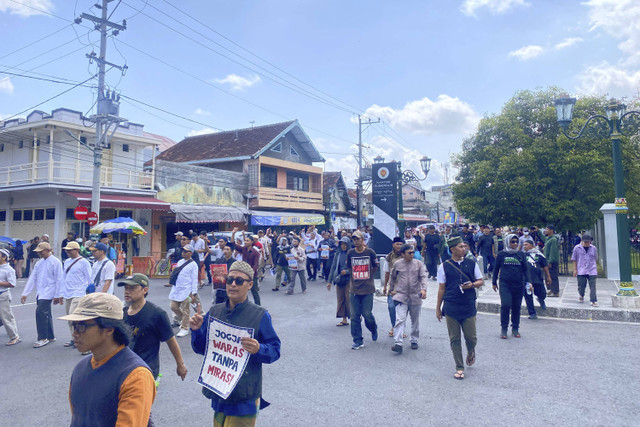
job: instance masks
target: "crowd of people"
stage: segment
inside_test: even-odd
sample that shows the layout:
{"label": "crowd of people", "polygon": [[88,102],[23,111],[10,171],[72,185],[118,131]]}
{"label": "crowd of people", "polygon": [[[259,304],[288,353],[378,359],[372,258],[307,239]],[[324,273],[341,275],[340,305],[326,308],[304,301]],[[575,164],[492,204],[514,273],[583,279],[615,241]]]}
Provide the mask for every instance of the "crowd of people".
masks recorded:
{"label": "crowd of people", "polygon": [[[71,338],[64,345],[85,354],[72,373],[69,395],[73,425],[154,425],[150,413],[156,391],[161,343],[166,343],[175,361],[177,375],[184,379],[187,371],[177,339],[190,335],[192,350],[204,355],[211,318],[254,330],[254,334],[239,341],[249,356],[247,367],[231,395],[224,399],[206,387],[202,391],[211,401],[215,426],[254,425],[259,410],[268,405],[261,394],[262,364],[276,362],[280,356],[280,341],[267,310],[261,306],[259,287],[267,274],[275,275],[273,291],[293,295],[298,280],[303,295],[310,281],[325,280],[327,289],[336,288],[336,326],[350,326],[353,351],[364,347],[362,319],[374,342],[378,340],[378,322],[373,313],[376,270],[381,269],[382,295],[386,295],[394,353],[402,354],[408,333],[411,350],[419,350],[421,304],[427,297],[428,280],[438,281],[435,317],[446,322],[455,368],[454,379],[464,380],[465,367],[476,363],[476,291],[489,279],[501,298],[500,338],[507,339],[510,325],[513,338],[520,338],[520,306],[524,297],[531,319],[536,317],[533,296],[544,311],[546,297],[558,297],[558,244],[553,225],[517,229],[482,226],[477,230],[465,224],[460,229],[447,225],[439,232],[434,225],[409,230],[394,238],[383,259],[373,250],[370,230],[318,230],[313,226],[291,231],[266,229],[255,234],[234,229],[229,237],[216,233],[175,232],[176,242],[169,255],[172,264],[169,299],[172,318],[162,308],[146,300],[149,290],[149,277],[137,273],[118,282],[108,240],[83,245],[70,234],[63,245],[64,261],[54,256],[50,243],[42,239],[29,252],[37,255],[21,298],[23,305],[35,289],[37,340],[32,347],[41,348],[56,340],[51,312],[52,303],[64,305]],[[13,346],[21,341],[11,307],[11,288],[16,287],[16,253],[0,248],[0,316]],[[581,302],[589,283],[591,305],[597,306],[595,287],[597,251],[587,233],[573,249],[574,274],[577,278]],[[213,286],[211,309],[204,312],[198,290],[207,285]],[[124,287],[124,303],[112,293],[115,286]],[[462,337],[467,351],[464,359]],[[83,254],[88,246],[92,255]]]}

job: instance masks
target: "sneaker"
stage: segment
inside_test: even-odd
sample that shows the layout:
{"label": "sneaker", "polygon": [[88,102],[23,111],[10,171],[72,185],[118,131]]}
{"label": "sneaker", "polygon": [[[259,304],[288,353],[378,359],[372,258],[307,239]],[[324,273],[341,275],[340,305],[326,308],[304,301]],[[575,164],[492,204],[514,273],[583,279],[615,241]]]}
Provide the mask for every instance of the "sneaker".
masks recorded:
{"label": "sneaker", "polygon": [[412,342],[411,345],[411,349],[413,350],[417,350],[419,346],[417,342]]}
{"label": "sneaker", "polygon": [[56,341],[56,338],[52,338],[48,340],[51,344],[52,343]]}
{"label": "sneaker", "polygon": [[599,306],[598,302],[595,301],[591,303],[592,308],[593,307],[597,307]]}
{"label": "sneaker", "polygon": [[527,318],[532,319],[537,319],[537,314],[533,313],[535,314],[528,315],[530,316]]}
{"label": "sneaker", "polygon": [[520,338],[521,336],[518,329],[512,329],[512,335],[516,338]]}
{"label": "sneaker", "polygon": [[285,295],[293,295],[293,292],[291,292],[287,291],[286,293],[285,291]]}
{"label": "sneaker", "polygon": [[541,310],[545,311],[547,307],[545,301],[543,300],[539,300],[539,302]]}
{"label": "sneaker", "polygon": [[175,322],[171,323],[171,327],[173,328],[181,326],[180,325],[180,323],[173,321]]}
{"label": "sneaker", "polygon": [[71,340],[69,341],[65,343],[64,342],[64,347],[70,347],[75,348],[75,345],[73,340]]}
{"label": "sneaker", "polygon": [[354,343],[351,348],[353,350],[358,350],[364,347],[364,344],[360,343],[361,344]]}
{"label": "sneaker", "polygon": [[378,334],[377,329],[371,334],[372,336],[372,341],[376,342],[378,338]]}
{"label": "sneaker", "polygon": [[180,331],[175,335],[178,337],[184,337],[190,334],[188,329],[180,329]]}
{"label": "sneaker", "polygon": [[402,354],[403,350],[403,346],[399,344],[395,344],[392,348],[391,350],[400,354]]}
{"label": "sneaker", "polygon": [[508,330],[506,328],[502,328],[504,329],[501,329],[501,333],[500,338],[503,339],[507,339]]}
{"label": "sneaker", "polygon": [[33,346],[35,348],[40,348],[47,345],[50,341],[47,339],[42,339],[44,340],[39,340],[34,343]]}
{"label": "sneaker", "polygon": [[89,350],[88,350],[84,352],[80,352],[82,353],[80,354],[84,356],[89,355],[93,353]]}

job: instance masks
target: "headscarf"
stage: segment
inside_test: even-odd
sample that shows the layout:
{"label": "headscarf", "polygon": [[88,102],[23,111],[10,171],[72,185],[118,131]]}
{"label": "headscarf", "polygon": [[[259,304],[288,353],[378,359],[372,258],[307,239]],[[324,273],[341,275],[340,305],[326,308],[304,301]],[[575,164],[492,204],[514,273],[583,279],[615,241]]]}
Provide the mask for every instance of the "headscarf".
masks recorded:
{"label": "headscarf", "polygon": [[507,234],[504,247],[504,251],[512,254],[518,252],[518,249],[512,249],[510,245],[512,239],[518,239],[518,236],[515,234],[509,233],[511,234]]}

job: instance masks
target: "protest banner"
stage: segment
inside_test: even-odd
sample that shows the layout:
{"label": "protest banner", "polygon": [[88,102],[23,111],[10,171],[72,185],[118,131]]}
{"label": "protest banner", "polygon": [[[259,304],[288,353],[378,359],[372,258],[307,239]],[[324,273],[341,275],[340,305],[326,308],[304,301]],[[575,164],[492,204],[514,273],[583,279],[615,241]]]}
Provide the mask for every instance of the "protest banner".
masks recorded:
{"label": "protest banner", "polygon": [[217,289],[226,288],[226,278],[228,273],[226,264],[211,264],[210,269],[212,280],[213,288]]}
{"label": "protest banner", "polygon": [[322,245],[321,248],[321,259],[328,259],[329,257],[329,246],[327,245]]}
{"label": "protest banner", "polygon": [[250,353],[241,346],[241,338],[248,337],[253,338],[254,329],[235,326],[214,318],[210,316],[205,356],[200,374],[197,382],[222,398],[227,399],[236,386],[246,367]]}
{"label": "protest banner", "polygon": [[290,269],[297,269],[298,265],[297,261],[294,254],[286,254],[286,258]]}

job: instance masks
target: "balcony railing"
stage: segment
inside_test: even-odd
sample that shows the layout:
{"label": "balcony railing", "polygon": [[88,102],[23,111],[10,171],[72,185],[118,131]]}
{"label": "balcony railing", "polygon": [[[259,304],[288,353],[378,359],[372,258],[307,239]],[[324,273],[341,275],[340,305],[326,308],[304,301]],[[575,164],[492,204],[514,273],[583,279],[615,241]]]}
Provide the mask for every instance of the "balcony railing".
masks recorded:
{"label": "balcony railing", "polygon": [[273,208],[296,209],[323,210],[323,194],[320,192],[309,192],[263,187],[252,187],[252,194],[258,197],[250,200],[250,207],[255,208]]}
{"label": "balcony railing", "polygon": [[[91,186],[93,181],[93,165],[79,162],[67,162],[50,160],[50,161],[0,167],[0,185],[5,187],[43,183],[52,183]],[[153,173],[101,166],[101,186],[106,187],[137,189],[153,189]]]}

